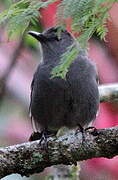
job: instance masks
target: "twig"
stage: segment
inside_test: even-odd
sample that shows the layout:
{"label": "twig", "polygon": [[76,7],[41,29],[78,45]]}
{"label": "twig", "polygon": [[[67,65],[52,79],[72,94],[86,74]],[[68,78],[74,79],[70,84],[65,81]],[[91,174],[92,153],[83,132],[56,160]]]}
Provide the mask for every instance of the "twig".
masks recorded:
{"label": "twig", "polygon": [[101,102],[116,102],[117,101],[118,103],[118,83],[113,83],[115,84],[105,84],[107,85],[104,84],[99,86],[100,101]]}

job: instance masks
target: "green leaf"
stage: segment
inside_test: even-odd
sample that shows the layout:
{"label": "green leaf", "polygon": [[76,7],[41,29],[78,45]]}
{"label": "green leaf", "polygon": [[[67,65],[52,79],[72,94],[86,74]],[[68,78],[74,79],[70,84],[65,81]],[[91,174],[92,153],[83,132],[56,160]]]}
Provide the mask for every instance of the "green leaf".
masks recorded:
{"label": "green leaf", "polygon": [[[88,44],[88,40],[92,37],[92,35],[96,32],[100,39],[104,39],[107,32],[107,30],[106,23],[109,18],[109,11],[115,2],[118,2],[118,0],[62,0],[64,1],[60,1],[60,4],[58,8],[57,16],[57,24],[62,26],[61,27],[58,32],[58,38],[60,35],[61,29],[65,27],[65,19],[72,17],[71,18],[71,27],[73,31],[79,33],[80,35],[78,39],[77,37],[77,40],[80,44],[78,49],[75,45],[69,48],[68,48],[66,53],[62,55],[61,63],[52,71],[52,77],[59,77],[65,78],[68,71],[69,67],[73,61],[77,56],[81,48],[86,49]],[[14,3],[11,4],[10,0],[9,1],[10,7],[2,12],[1,11],[0,18],[0,24],[2,23],[7,24],[7,28],[9,33],[9,36],[21,35],[28,28],[31,23],[35,24],[35,22],[39,20],[40,14],[39,9],[47,7],[47,5],[57,1],[59,0],[52,0],[44,1],[44,2],[40,0],[19,0],[18,2]]]}
{"label": "green leaf", "polygon": [[62,56],[60,64],[53,69],[51,73],[51,78],[58,77],[62,77],[60,78],[65,79],[66,77],[66,73],[67,73],[70,66],[70,65],[75,58],[76,58],[78,53],[78,49],[76,48],[74,44],[67,49],[67,50]]}
{"label": "green leaf", "polygon": [[32,22],[37,21],[37,20],[40,15],[39,10],[40,8],[44,8],[49,4],[54,2],[58,0],[51,0],[44,2],[37,0],[21,0],[15,3],[11,3],[13,4],[7,9],[3,11],[0,15],[0,24],[4,23],[5,25],[7,21],[7,27],[10,38],[12,36],[19,35],[23,34],[23,33],[30,24]]}

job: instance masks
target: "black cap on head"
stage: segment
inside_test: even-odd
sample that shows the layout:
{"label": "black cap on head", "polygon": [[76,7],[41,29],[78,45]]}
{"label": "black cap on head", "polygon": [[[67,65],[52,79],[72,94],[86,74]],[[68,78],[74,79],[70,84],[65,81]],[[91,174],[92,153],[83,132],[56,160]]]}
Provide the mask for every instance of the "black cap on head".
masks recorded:
{"label": "black cap on head", "polygon": [[29,31],[28,34],[29,34],[39,41],[42,42],[48,41],[49,39],[49,41],[52,40],[60,40],[62,35],[64,35],[62,34],[66,35],[70,37],[70,33],[66,30],[59,29],[61,28],[59,27],[52,27],[48,29],[41,33],[33,31]]}

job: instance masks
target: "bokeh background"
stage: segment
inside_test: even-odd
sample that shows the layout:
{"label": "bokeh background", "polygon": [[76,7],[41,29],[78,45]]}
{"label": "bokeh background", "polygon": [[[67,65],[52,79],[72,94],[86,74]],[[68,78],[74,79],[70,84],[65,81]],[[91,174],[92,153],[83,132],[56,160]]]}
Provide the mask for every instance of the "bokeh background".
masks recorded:
{"label": "bokeh background", "polygon": [[[5,26],[1,25],[0,28],[0,146],[5,146],[28,141],[28,139],[32,131],[31,123],[30,121],[29,114],[30,90],[30,86],[33,74],[37,66],[40,61],[40,54],[38,42],[28,35],[25,36],[23,43],[21,39],[16,37],[10,41],[7,33]],[[110,11],[110,20],[107,22],[108,32],[106,36],[105,41],[101,41],[95,34],[89,43],[89,55],[96,63],[99,72],[100,80],[100,84],[113,83],[118,81],[118,18],[118,3],[115,3]],[[88,160],[81,163],[80,180],[118,180],[118,156],[110,160],[103,158]],[[105,128],[115,126],[117,126],[118,122],[118,102],[114,103],[102,103],[100,106],[100,111],[99,115],[94,124],[97,128]],[[57,6],[60,2],[56,2],[44,9],[41,9],[41,18],[35,27],[31,26],[31,30],[41,31],[52,26],[56,25],[56,12]],[[28,178],[17,175],[11,175],[7,177],[3,178],[3,180],[31,180],[46,179],[46,175],[48,174],[49,170],[47,170],[40,175],[34,175]],[[10,4],[9,0],[4,0],[4,2],[1,0],[0,3],[0,12],[7,8]],[[67,29],[71,32],[70,25],[70,20],[67,20]]]}

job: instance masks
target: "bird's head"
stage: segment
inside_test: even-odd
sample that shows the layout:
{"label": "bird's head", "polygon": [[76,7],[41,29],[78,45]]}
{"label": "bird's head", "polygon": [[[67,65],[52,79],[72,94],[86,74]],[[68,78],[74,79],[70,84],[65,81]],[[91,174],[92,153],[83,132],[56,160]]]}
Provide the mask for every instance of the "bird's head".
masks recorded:
{"label": "bird's head", "polygon": [[[39,41],[41,44],[43,53],[44,61],[51,59],[51,63],[53,59],[53,61],[59,61],[57,60],[60,58],[57,58],[61,56],[64,55],[62,54],[66,52],[68,47],[72,45],[74,41],[74,39],[70,33],[66,30],[63,30],[59,32],[59,27],[54,27],[50,28],[41,33],[33,31],[29,31],[28,34],[29,34]],[[54,59],[55,57],[55,60]]]}

